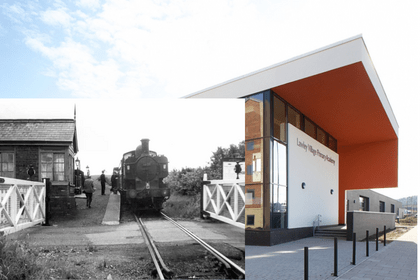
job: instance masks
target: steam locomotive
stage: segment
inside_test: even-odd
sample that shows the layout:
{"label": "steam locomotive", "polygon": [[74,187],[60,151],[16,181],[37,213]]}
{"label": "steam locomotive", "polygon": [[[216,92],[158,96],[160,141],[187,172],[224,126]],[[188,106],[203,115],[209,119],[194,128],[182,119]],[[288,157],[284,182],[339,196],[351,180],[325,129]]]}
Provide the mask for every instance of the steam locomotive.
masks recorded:
{"label": "steam locomotive", "polygon": [[124,154],[121,162],[121,166],[120,183],[121,181],[123,199],[138,210],[146,209],[150,209],[150,208],[158,210],[162,209],[162,205],[170,196],[170,189],[163,183],[163,179],[168,176],[168,159],[162,155],[157,155],[157,153],[149,150],[149,139],[142,139],[140,144],[135,151],[131,151]]}

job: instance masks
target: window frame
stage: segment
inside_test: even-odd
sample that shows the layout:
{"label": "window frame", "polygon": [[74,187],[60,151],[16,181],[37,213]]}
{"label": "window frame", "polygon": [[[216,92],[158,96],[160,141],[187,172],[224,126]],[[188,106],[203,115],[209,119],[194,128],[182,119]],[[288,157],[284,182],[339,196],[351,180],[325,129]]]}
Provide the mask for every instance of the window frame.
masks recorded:
{"label": "window frame", "polygon": [[[15,178],[16,174],[16,158],[15,151],[13,150],[3,150],[1,151],[0,152],[0,176],[4,177]],[[4,164],[2,160],[3,157],[2,154],[12,154],[13,158],[12,165],[12,171],[8,170],[7,171],[3,171],[3,164]],[[4,175],[4,172],[11,174],[9,175]],[[8,165],[11,163],[7,162]]]}
{"label": "window frame", "polygon": [[[361,196],[359,196],[359,211],[370,211],[370,201],[369,197]],[[363,205],[363,210],[362,208],[361,202],[360,200],[362,199],[364,204]],[[361,208],[362,210],[360,210]]]}
{"label": "window frame", "polygon": [[[66,173],[66,167],[67,169],[66,160],[66,156],[68,153],[64,150],[41,150],[39,154],[39,164],[41,178],[50,178],[51,181],[58,182],[65,182],[69,180],[67,178],[69,174]],[[49,170],[45,171],[45,175],[43,169],[43,164],[45,164],[42,159],[43,154],[52,154],[52,162],[51,160],[52,171],[50,172]],[[58,171],[56,172],[56,165],[57,165],[59,164],[62,165],[62,171],[59,171],[62,175],[63,176],[62,181],[59,176]],[[62,155],[63,162],[58,162],[58,163],[54,161],[55,157],[55,155]],[[51,177],[48,176],[49,173],[51,173]]]}
{"label": "window frame", "polygon": [[[247,215],[246,224],[248,226],[255,226],[255,215],[251,214],[253,215]],[[249,222],[252,221],[252,223]]]}
{"label": "window frame", "polygon": [[379,201],[379,212],[385,213],[386,211],[386,205],[384,201]]}

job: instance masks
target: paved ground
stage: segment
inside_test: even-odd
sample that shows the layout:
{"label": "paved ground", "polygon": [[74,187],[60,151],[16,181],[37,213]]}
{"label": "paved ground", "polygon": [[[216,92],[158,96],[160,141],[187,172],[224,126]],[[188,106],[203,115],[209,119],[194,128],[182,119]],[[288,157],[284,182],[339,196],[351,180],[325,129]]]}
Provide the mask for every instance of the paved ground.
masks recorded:
{"label": "paved ground", "polygon": [[253,246],[246,246],[246,279],[302,279],[304,275],[303,253],[304,247],[309,247],[309,279],[372,279],[376,280],[383,279],[417,279],[417,227],[415,227],[400,238],[398,241],[394,241],[386,246],[380,245],[377,253],[375,242],[370,242],[369,249],[370,257],[366,257],[366,242],[356,242],[356,266],[351,265],[352,255],[352,241],[338,240],[338,277],[331,276],[334,270],[333,245],[334,240],[329,238],[321,238],[313,237],[269,247]]}
{"label": "paved ground", "polygon": [[339,279],[356,279],[361,280],[368,279],[377,280],[384,279],[388,280],[395,279],[417,279],[417,226],[402,236],[396,241],[394,241],[379,252],[358,265],[346,273],[339,277]]}

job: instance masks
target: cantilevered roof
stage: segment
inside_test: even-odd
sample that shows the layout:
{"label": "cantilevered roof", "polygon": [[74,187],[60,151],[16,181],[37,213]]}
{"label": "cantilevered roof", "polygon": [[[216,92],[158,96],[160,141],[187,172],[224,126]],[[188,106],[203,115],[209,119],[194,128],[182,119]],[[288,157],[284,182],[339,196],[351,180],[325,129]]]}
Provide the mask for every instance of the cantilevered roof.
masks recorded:
{"label": "cantilevered roof", "polygon": [[189,95],[187,98],[240,98],[267,90],[271,90],[281,97],[327,132],[337,139],[337,151],[340,157],[339,174],[339,222],[344,224],[345,206],[345,191],[352,189],[386,188],[398,186],[398,125],[379,78],[371,60],[362,36],[359,35],[348,39],[234,79]]}
{"label": "cantilevered roof", "polygon": [[74,146],[76,153],[78,149],[77,145],[76,124],[74,119],[46,119],[42,120],[38,119],[4,119],[0,121],[0,142],[4,143],[31,142],[41,142],[70,143],[74,142]]}
{"label": "cantilevered roof", "polygon": [[385,141],[398,138],[398,125],[379,78],[371,60],[362,36],[359,35],[348,39],[245,75],[186,96],[188,98],[239,98],[270,89],[275,92],[332,135],[338,140],[339,146],[343,146],[380,141]]}

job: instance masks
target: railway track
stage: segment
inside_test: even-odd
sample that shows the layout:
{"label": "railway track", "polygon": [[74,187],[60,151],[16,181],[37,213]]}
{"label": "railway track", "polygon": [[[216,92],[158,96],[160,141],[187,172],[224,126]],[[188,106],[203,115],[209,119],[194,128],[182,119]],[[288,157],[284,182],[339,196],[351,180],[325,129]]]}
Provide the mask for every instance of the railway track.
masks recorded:
{"label": "railway track", "polygon": [[[202,246],[204,248],[216,259],[220,262],[220,265],[225,273],[224,277],[234,279],[245,279],[245,270],[211,246],[192,232],[163,213],[161,211],[160,216],[178,228],[192,239]],[[142,219],[135,215],[135,218],[138,224],[153,261],[157,276],[161,279],[181,278],[181,275],[177,275],[166,265],[153,240]],[[220,277],[220,274],[216,275],[210,275],[209,273],[203,274],[198,272],[190,277]]]}

